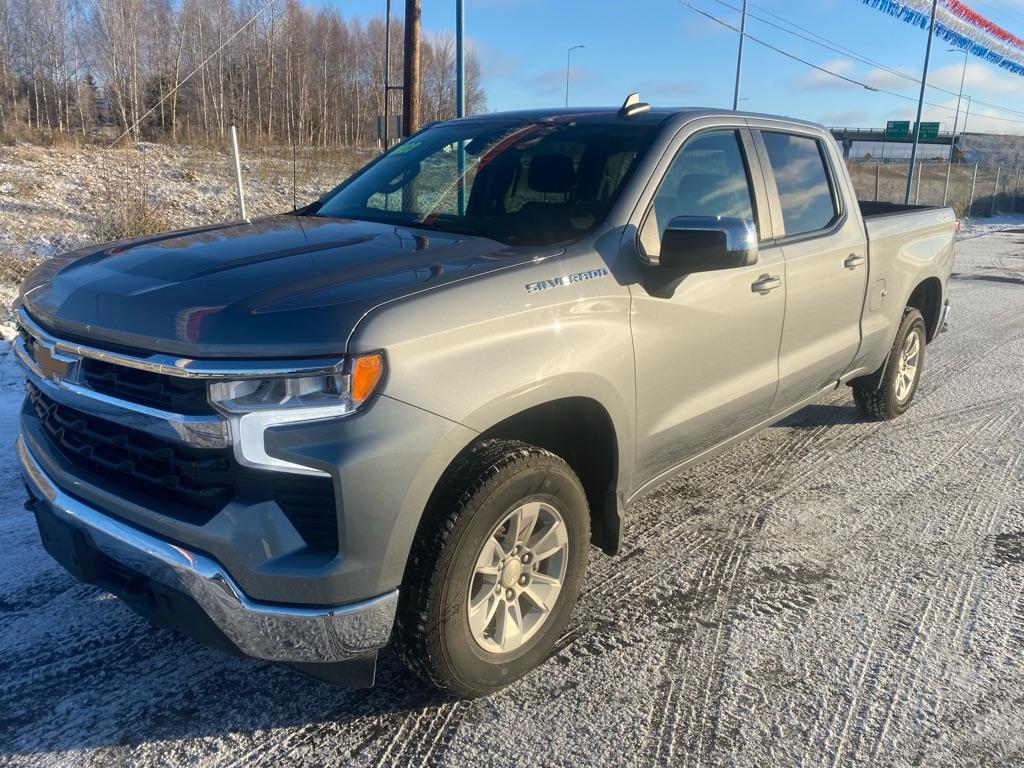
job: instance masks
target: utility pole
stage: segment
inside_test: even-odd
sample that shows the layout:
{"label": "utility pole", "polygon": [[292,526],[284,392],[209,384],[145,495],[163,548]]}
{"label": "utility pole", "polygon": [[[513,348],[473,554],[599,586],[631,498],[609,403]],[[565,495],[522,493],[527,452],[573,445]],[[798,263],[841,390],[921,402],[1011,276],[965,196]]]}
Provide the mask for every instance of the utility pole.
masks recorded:
{"label": "utility pole", "polygon": [[905,195],[904,204],[909,205],[911,196],[915,164],[919,144],[922,113],[926,87],[931,48],[935,29],[938,0],[932,0],[932,6],[925,57],[921,82],[921,86],[917,111],[911,155]]}
{"label": "utility pole", "polygon": [[405,7],[404,66],[403,99],[403,136],[409,136],[418,129],[419,121],[420,44],[420,29],[421,15],[420,0],[406,0]]}
{"label": "utility pole", "polygon": [[735,83],[734,89],[733,112],[738,110],[740,86],[745,30],[745,26],[747,14],[747,0],[743,0],[737,60]]}

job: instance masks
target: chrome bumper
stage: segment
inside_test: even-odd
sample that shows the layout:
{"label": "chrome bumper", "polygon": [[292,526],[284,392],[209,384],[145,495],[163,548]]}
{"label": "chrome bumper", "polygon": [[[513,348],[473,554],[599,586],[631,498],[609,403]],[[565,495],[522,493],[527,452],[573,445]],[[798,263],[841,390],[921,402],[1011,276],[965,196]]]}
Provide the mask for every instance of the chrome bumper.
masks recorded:
{"label": "chrome bumper", "polygon": [[398,595],[396,590],[363,602],[336,607],[313,608],[255,603],[246,597],[223,568],[214,560],[143,532],[69,496],[54,484],[28,450],[23,438],[18,436],[16,447],[26,481],[35,497],[44,501],[60,519],[76,528],[104,555],[149,579],[189,596],[237,648],[246,655],[267,660],[296,663],[326,663],[344,661],[387,645],[394,622]]}

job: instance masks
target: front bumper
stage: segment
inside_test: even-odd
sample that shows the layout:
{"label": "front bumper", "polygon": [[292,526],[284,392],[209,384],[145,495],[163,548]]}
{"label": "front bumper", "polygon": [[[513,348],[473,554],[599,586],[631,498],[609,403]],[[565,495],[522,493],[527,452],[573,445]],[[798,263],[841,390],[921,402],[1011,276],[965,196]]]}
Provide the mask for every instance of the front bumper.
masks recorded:
{"label": "front bumper", "polygon": [[63,492],[47,475],[19,436],[16,447],[47,551],[79,578],[105,587],[154,620],[208,643],[248,656],[293,664],[308,672],[311,665],[329,664],[362,658],[387,644],[397,608],[397,589],[361,602],[333,607],[291,606],[250,601],[226,571],[213,559],[141,531]]}

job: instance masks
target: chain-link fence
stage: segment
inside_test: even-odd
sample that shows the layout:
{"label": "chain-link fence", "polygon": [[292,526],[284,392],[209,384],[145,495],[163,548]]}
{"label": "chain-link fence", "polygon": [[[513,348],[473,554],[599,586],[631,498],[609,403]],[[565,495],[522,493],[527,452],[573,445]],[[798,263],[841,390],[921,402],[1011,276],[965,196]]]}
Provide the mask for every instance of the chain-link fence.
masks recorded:
{"label": "chain-link fence", "polygon": [[[7,147],[0,157],[0,210],[5,224],[0,229],[0,307],[6,307],[26,272],[42,259],[91,243],[238,219],[231,156],[227,145],[168,145],[142,142],[111,149],[102,144],[51,146],[22,143]],[[380,153],[379,147],[307,147],[243,145],[241,149],[242,176],[249,216],[253,218],[284,212],[313,201]],[[910,201],[940,206],[944,199],[962,217],[982,217],[1024,210],[1021,170],[1015,168],[920,162],[916,171]],[[860,199],[903,202],[908,163],[885,163],[853,160],[848,164]]]}
{"label": "chain-link fence", "polygon": [[[924,205],[946,205],[954,209],[959,218],[989,217],[1001,214],[1024,213],[1024,192],[1021,169],[996,166],[920,162],[916,165],[909,202]],[[849,161],[848,166],[859,199],[900,203],[904,201],[909,167],[909,163],[877,163],[865,161]]]}

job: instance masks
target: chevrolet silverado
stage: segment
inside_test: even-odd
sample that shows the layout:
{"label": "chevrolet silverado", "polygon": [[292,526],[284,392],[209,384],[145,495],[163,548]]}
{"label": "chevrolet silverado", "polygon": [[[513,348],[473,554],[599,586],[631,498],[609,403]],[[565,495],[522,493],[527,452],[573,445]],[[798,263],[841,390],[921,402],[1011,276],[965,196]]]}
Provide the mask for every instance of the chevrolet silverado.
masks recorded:
{"label": "chevrolet silverado", "polygon": [[538,110],[481,116],[434,124],[407,138],[314,203],[287,214],[94,246],[47,262],[25,280],[16,308],[20,331],[14,346],[28,379],[17,451],[44,548],[76,577],[115,594],[151,620],[231,653],[284,663],[308,674],[351,686],[372,685],[378,651],[390,642],[420,677],[459,696],[478,696],[499,689],[542,663],[564,631],[583,582],[590,546],[618,552],[632,501],[653,487],[845,384],[867,419],[888,420],[907,411],[920,380],[927,345],[945,328],[956,221],[949,209],[858,202],[841,156],[826,129],[796,120],[710,109],[653,109],[633,97],[620,108]]}

